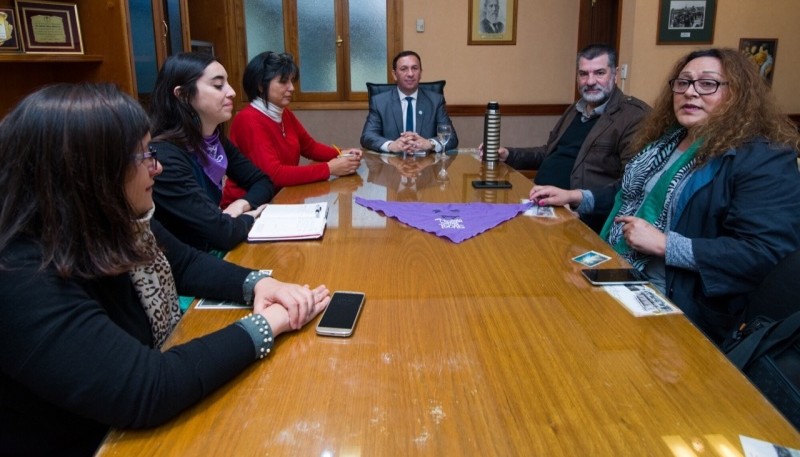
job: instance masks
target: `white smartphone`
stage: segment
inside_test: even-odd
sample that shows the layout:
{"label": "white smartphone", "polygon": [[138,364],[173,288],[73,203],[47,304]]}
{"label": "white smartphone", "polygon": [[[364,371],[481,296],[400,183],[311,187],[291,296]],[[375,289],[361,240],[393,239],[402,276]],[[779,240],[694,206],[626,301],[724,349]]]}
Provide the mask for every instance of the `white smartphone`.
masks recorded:
{"label": "white smartphone", "polygon": [[584,277],[593,285],[612,285],[635,284],[645,284],[649,282],[646,276],[638,270],[631,268],[623,268],[619,269],[585,269],[581,270]]}
{"label": "white smartphone", "polygon": [[362,292],[346,291],[337,291],[333,293],[330,301],[319,322],[316,329],[317,334],[326,336],[345,337],[351,336],[365,299],[365,294]]}

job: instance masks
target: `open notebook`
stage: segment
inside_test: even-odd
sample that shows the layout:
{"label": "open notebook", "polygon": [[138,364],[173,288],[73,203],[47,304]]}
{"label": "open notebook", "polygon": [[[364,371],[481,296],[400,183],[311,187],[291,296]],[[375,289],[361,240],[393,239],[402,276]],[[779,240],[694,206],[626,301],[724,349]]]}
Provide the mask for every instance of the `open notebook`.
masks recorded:
{"label": "open notebook", "polygon": [[327,222],[328,202],[300,204],[268,204],[249,232],[248,241],[254,242],[263,241],[314,239],[322,237]]}

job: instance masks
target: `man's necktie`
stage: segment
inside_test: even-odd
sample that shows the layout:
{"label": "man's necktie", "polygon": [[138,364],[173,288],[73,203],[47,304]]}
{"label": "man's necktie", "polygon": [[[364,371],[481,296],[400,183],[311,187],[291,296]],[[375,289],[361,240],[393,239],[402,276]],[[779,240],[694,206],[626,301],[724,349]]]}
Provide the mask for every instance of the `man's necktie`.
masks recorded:
{"label": "man's necktie", "polygon": [[407,102],[406,115],[406,124],[405,131],[410,132],[414,130],[414,111],[412,102],[414,97],[404,97]]}

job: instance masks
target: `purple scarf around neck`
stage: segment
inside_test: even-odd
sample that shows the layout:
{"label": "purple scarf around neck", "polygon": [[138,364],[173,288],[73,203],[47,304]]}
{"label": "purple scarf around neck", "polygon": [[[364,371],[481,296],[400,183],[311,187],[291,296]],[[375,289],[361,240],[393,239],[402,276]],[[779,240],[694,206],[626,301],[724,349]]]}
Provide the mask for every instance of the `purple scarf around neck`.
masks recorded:
{"label": "purple scarf around neck", "polygon": [[203,152],[207,160],[198,160],[206,176],[220,189],[222,189],[222,180],[227,169],[228,161],[225,151],[219,137],[219,132],[218,130],[213,134],[204,138]]}

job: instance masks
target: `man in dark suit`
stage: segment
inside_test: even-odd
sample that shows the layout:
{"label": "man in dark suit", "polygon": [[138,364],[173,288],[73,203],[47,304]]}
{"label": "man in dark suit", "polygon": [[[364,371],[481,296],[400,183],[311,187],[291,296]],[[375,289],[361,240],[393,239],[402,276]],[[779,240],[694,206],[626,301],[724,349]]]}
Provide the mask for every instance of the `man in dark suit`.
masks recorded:
{"label": "man in dark suit", "polygon": [[489,33],[498,34],[504,32],[504,23],[499,18],[500,9],[499,4],[499,0],[484,0],[483,5],[483,15],[484,19],[481,20],[480,25],[481,33]]}
{"label": "man in dark suit", "polygon": [[[422,72],[421,59],[418,54],[412,51],[403,51],[393,59],[393,75],[397,84],[397,90],[391,90],[371,96],[369,103],[369,111],[360,140],[362,147],[375,151],[399,153],[403,152],[410,153],[421,151],[442,151],[442,146],[436,138],[437,124],[452,124],[446,109],[446,103],[443,95],[419,86]],[[453,126],[451,138],[445,145],[447,149],[455,149],[459,145],[456,131]]]}

